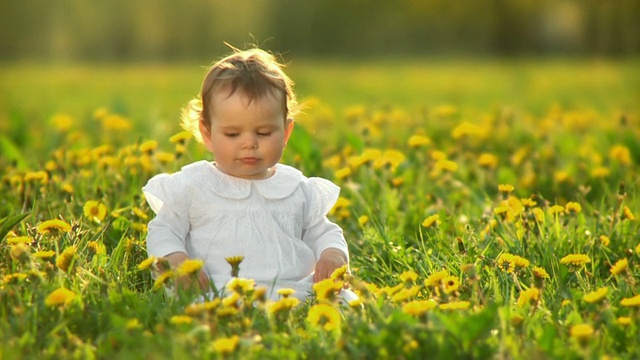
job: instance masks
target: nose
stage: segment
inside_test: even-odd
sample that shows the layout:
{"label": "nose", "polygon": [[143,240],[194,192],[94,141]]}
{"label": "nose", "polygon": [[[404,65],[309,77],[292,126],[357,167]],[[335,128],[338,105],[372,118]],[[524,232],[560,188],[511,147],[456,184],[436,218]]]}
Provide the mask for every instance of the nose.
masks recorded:
{"label": "nose", "polygon": [[257,136],[254,134],[247,134],[243,139],[243,144],[242,142],[243,149],[256,149],[258,146]]}

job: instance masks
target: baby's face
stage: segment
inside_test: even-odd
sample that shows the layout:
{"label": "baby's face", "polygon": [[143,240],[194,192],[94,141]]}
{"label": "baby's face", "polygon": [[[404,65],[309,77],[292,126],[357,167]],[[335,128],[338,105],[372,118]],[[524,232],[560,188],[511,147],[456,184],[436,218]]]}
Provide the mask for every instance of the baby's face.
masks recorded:
{"label": "baby's face", "polygon": [[280,159],[289,137],[293,128],[293,121],[286,118],[283,107],[283,95],[278,92],[274,92],[262,98],[256,99],[249,103],[249,98],[242,90],[238,90],[229,97],[229,90],[224,88],[216,91],[211,99],[213,111],[210,120],[210,130],[201,124],[200,129],[205,145],[214,155],[217,167],[222,171],[232,176],[248,179],[262,179],[270,177],[273,173],[273,167]]}

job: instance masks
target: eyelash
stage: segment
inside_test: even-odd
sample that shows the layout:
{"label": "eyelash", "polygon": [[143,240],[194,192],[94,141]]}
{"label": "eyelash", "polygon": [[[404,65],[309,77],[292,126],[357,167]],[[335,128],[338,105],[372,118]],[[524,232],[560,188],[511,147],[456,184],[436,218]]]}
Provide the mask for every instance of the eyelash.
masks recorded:
{"label": "eyelash", "polygon": [[[261,133],[260,132],[256,134],[263,137],[270,136],[271,134],[271,132],[267,132]],[[229,133],[224,135],[227,137],[231,137],[231,138],[239,136],[239,134],[237,133]]]}

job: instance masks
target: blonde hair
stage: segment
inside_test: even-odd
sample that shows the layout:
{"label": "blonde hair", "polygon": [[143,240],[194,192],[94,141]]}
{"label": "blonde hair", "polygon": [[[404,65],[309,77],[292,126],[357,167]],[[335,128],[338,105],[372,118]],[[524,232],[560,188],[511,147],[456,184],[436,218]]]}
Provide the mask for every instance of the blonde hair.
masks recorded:
{"label": "blonde hair", "polygon": [[218,61],[210,68],[204,78],[199,96],[191,100],[182,111],[181,118],[181,126],[186,130],[192,133],[198,141],[203,142],[198,125],[203,121],[205,126],[210,127],[209,119],[212,112],[212,96],[220,88],[230,86],[230,96],[238,90],[245,92],[251,101],[265,97],[273,91],[281,91],[283,95],[283,109],[285,116],[284,122],[287,118],[294,118],[300,110],[293,88],[294,83],[283,71],[284,65],[278,62],[273,54],[258,48],[254,48],[246,50],[240,50],[230,46],[234,52]]}

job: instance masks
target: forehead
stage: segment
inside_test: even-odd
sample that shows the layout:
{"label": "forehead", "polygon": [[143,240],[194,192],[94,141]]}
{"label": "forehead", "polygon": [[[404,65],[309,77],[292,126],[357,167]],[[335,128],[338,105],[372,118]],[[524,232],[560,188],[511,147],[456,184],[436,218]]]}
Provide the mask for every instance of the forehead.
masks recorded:
{"label": "forehead", "polygon": [[216,105],[220,105],[223,103],[239,99],[246,107],[271,104],[277,104],[286,113],[286,99],[283,93],[279,88],[271,87],[261,92],[257,92],[250,89],[235,87],[231,84],[223,84],[215,89],[208,100],[211,101],[211,105],[214,113],[216,109]]}

